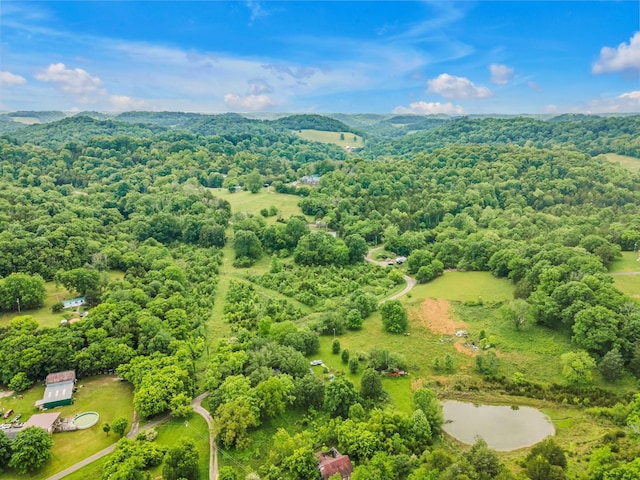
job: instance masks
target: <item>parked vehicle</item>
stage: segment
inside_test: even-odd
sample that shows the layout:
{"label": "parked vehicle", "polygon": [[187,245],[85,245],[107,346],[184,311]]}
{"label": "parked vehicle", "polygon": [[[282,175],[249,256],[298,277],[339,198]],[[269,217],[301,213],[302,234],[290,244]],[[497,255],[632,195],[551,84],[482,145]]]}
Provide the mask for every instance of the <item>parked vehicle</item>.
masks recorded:
{"label": "parked vehicle", "polygon": [[4,419],[8,419],[13,413],[14,411],[13,409],[9,409],[8,411],[4,413],[3,417]]}

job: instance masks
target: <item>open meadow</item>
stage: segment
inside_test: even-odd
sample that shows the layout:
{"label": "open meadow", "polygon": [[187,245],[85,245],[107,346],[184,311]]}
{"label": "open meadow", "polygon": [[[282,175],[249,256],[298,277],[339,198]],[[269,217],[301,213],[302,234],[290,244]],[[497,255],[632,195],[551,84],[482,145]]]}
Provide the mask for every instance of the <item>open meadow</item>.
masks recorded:
{"label": "open meadow", "polygon": [[632,298],[636,299],[640,299],[640,274],[636,274],[632,275],[618,275],[614,276],[614,285],[621,291],[625,294]]}
{"label": "open meadow", "polygon": [[[220,188],[216,188],[210,189],[216,197],[218,197],[229,202],[232,208],[233,213],[239,212],[248,213],[255,215],[259,215],[261,209],[275,206],[278,210],[278,215],[265,218],[269,224],[276,221],[279,216],[286,219],[293,215],[303,215],[298,205],[300,197],[293,195],[276,193],[271,187],[267,188],[262,188],[259,192],[254,194],[246,190],[230,193],[228,189]],[[313,219],[308,218],[309,222]]]}
{"label": "open meadow", "polygon": [[640,257],[637,252],[622,252],[622,258],[615,260],[610,267],[610,271],[613,277],[615,287],[631,298],[640,299],[640,261]]}
{"label": "open meadow", "polygon": [[640,272],[640,255],[636,252],[625,251],[621,253],[621,257],[613,261],[609,269],[610,273],[627,272]]}
{"label": "open meadow", "polygon": [[293,131],[292,133],[306,140],[311,141],[334,144],[342,147],[361,148],[364,146],[364,141],[362,137],[349,132],[335,132],[315,130],[308,129],[308,130]]}
{"label": "open meadow", "polygon": [[601,155],[605,158],[605,160],[611,163],[618,164],[622,167],[634,173],[640,171],[640,159],[634,157],[611,153]]}
{"label": "open meadow", "polygon": [[496,278],[490,272],[472,272],[446,271],[443,275],[425,284],[416,285],[410,294],[411,299],[438,298],[461,302],[503,302],[513,299],[514,286],[509,280]]}

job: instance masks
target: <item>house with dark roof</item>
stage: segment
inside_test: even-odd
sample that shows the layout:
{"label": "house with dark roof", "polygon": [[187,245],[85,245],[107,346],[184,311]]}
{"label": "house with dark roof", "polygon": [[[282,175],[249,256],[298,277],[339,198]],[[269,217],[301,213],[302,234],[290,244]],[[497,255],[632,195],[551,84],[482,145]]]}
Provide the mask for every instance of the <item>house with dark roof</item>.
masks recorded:
{"label": "house with dark roof", "polygon": [[337,473],[340,474],[343,480],[350,480],[353,468],[348,455],[343,455],[339,453],[335,447],[325,452],[318,452],[317,454],[319,461],[319,469],[322,479],[326,480]]}

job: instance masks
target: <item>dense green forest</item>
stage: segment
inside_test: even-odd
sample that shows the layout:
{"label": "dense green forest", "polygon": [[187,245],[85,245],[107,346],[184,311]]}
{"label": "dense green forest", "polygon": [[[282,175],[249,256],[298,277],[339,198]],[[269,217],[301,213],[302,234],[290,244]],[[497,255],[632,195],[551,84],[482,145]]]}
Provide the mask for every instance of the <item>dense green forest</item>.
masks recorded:
{"label": "dense green forest", "polygon": [[[167,412],[180,418],[190,415],[192,398],[205,391],[224,458],[220,478],[320,479],[316,452],[334,447],[351,457],[354,479],[556,479],[623,480],[640,477],[640,394],[640,291],[622,293],[609,270],[640,243],[640,177],[596,155],[612,153],[640,158],[640,117],[560,116],[552,119],[294,115],[267,121],[235,115],[131,112],[109,117],[93,112],[66,118],[54,112],[17,112],[0,118],[0,265],[0,384],[25,392],[49,373],[74,368],[81,378],[113,371],[134,386],[133,408],[142,420]],[[480,299],[458,304],[462,321],[482,317],[507,322],[514,335],[548,335],[563,354],[545,357],[562,373],[546,376],[534,367],[511,365],[482,329],[482,350],[472,360],[452,350],[442,359],[424,343],[403,351],[395,337],[411,340],[419,334],[408,298],[380,303],[403,288],[406,274],[426,285],[454,272],[488,272],[514,292],[511,298],[489,303]],[[444,435],[441,400],[457,395],[515,405],[532,401],[585,416],[596,426],[587,443],[571,430],[513,455],[498,454],[480,440],[470,448]],[[142,478],[143,470],[171,459],[147,441],[122,442],[102,478]],[[90,311],[82,321],[45,327],[37,320],[52,285],[62,285],[70,294],[85,297]],[[368,139],[359,152],[300,139],[294,132],[303,129],[350,132]],[[379,245],[390,258],[406,257],[406,264],[386,269],[365,261],[366,252]],[[338,359],[330,377],[308,363],[320,354]],[[259,215],[232,206],[244,193],[257,199]],[[380,372],[412,371],[411,382],[394,384]],[[297,213],[284,216],[278,198],[295,198]],[[21,471],[3,446],[0,467]],[[38,125],[15,125],[10,116],[39,119]],[[320,177],[318,186],[304,183],[311,174]]]}

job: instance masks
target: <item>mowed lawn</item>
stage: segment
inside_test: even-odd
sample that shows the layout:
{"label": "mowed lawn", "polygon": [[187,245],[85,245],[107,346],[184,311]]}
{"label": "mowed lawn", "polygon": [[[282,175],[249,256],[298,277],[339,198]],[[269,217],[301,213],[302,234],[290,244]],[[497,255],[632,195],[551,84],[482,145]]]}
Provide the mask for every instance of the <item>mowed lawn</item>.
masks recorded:
{"label": "mowed lawn", "polygon": [[640,159],[634,157],[616,154],[614,153],[609,153],[602,155],[606,161],[613,163],[618,164],[622,167],[634,173],[640,171]]}
{"label": "mowed lawn", "polygon": [[615,287],[630,297],[640,299],[640,274],[635,275],[620,275],[614,276],[614,283]]}
{"label": "mowed lawn", "polygon": [[[362,137],[349,132],[336,132],[322,131],[309,129],[307,130],[293,131],[293,133],[306,140],[324,143],[329,143],[344,147],[348,146],[354,148],[360,148],[364,147],[364,142]],[[344,138],[340,138],[342,134]]]}
{"label": "mowed lawn", "polygon": [[636,299],[640,298],[640,274],[634,275],[625,275],[621,273],[630,272],[640,272],[640,263],[637,252],[622,252],[622,257],[613,262],[610,268],[610,272],[613,274],[614,284],[620,291],[629,296]]}
{"label": "mowed lawn", "polygon": [[[96,376],[77,381],[77,393],[74,396],[74,404],[53,409],[52,412],[60,412],[62,418],[71,418],[76,414],[91,411],[97,412],[100,416],[98,423],[88,429],[71,432],[57,433],[53,435],[54,445],[52,452],[53,457],[42,469],[29,475],[30,480],[44,479],[107,447],[117,440],[117,436],[112,433],[108,436],[102,430],[102,423],[110,423],[118,417],[124,417],[131,423],[133,412],[132,398],[133,392],[131,384],[119,380],[114,376]],[[0,404],[4,409],[13,408],[16,412],[23,414],[22,421],[37,413],[33,403],[42,397],[45,388],[40,384],[25,393],[23,399],[10,397],[0,399]],[[0,479],[15,479],[26,478],[12,472],[0,473]]]}
{"label": "mowed lawn", "polygon": [[[210,189],[214,195],[229,202],[232,209],[232,213],[241,212],[259,215],[261,209],[275,206],[278,210],[279,214],[282,218],[287,219],[292,215],[303,215],[298,205],[301,197],[293,195],[277,193],[270,188],[262,188],[258,193],[254,194],[248,191],[241,191],[230,193],[228,189],[220,188],[215,189]],[[275,222],[278,216],[266,217],[267,222]]]}
{"label": "mowed lawn", "polygon": [[501,302],[513,299],[514,286],[509,280],[496,278],[490,272],[463,272],[454,271],[446,272],[441,276],[426,284],[416,285],[410,294],[413,304],[417,299],[432,298],[439,298],[454,301],[464,302],[481,300],[485,302]]}
{"label": "mowed lawn", "polygon": [[616,259],[611,265],[609,269],[610,273],[625,272],[636,271],[640,272],[640,261],[637,261],[640,257],[637,252],[632,252],[626,251],[622,253],[621,258]]}

